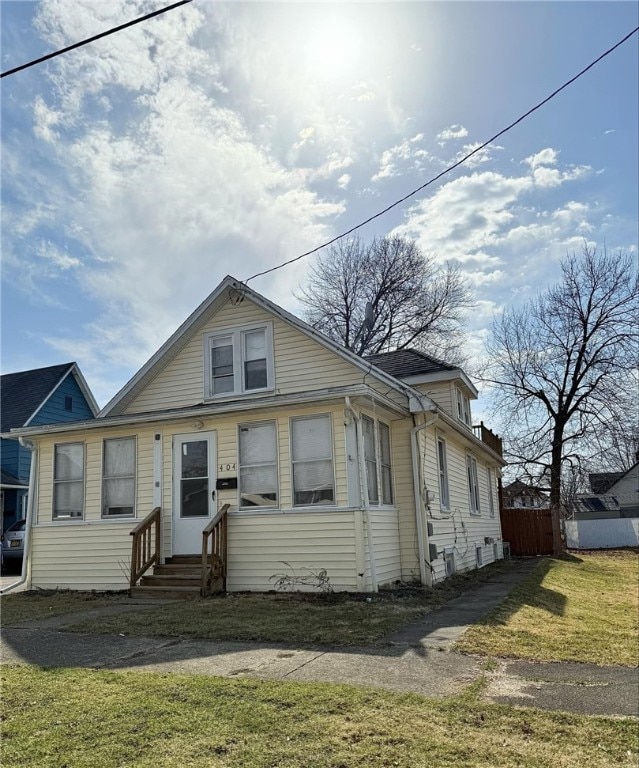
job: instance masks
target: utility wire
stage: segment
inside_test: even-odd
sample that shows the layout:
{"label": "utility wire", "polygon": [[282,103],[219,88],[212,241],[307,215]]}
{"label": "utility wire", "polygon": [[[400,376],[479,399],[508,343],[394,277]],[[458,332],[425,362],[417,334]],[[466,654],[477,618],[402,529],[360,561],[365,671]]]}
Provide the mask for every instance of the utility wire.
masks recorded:
{"label": "utility wire", "polygon": [[180,1],[152,12],[128,22],[115,27],[86,39],[45,55],[39,58],[26,63],[1,73],[0,78],[14,74],[60,55],[88,44],[149,19],[158,16],[185,4],[192,2],[192,0],[178,0]]}
{"label": "utility wire", "polygon": [[639,31],[638,26],[578,73],[537,104],[496,134],[467,154],[462,158],[420,186],[377,213],[326,242],[308,251],[269,269],[256,273],[243,282],[247,284],[258,277],[266,275],[298,261],[323,249],[361,228],[404,202],[467,161],[467,160],[513,128],[556,96]]}

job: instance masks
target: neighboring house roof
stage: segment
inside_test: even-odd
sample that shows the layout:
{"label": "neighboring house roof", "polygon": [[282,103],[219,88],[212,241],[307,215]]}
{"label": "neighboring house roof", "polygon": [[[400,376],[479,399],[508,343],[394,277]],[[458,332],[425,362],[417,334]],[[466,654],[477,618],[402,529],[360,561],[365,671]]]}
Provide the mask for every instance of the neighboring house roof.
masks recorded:
{"label": "neighboring house roof", "polygon": [[98,408],[90,391],[75,362],[69,362],[63,364],[1,375],[0,380],[0,432],[5,433],[12,429],[27,426],[33,417],[56,389],[68,375],[74,375],[93,413],[97,414]]}
{"label": "neighboring house roof", "polygon": [[366,356],[364,358],[392,376],[399,378],[410,376],[456,370],[456,367],[445,363],[414,349],[402,349],[389,352]]}
{"label": "neighboring house roof", "polygon": [[504,487],[503,492],[504,494],[508,493],[510,495],[518,495],[523,493],[546,497],[546,492],[543,490],[537,487],[525,484],[522,480],[517,479]]}
{"label": "neighboring house roof", "polygon": [[592,493],[598,495],[604,494],[619,480],[627,473],[625,472],[607,472],[603,473],[593,473],[589,474],[589,480]]}
{"label": "neighboring house roof", "polygon": [[7,486],[12,487],[28,487],[28,482],[20,479],[11,473],[3,469],[0,469],[0,485],[3,487]]}
{"label": "neighboring house roof", "polygon": [[594,512],[594,513],[610,511],[618,511],[620,506],[617,500],[614,496],[594,496],[585,494],[583,495],[578,495],[574,500],[573,504],[575,512]]}

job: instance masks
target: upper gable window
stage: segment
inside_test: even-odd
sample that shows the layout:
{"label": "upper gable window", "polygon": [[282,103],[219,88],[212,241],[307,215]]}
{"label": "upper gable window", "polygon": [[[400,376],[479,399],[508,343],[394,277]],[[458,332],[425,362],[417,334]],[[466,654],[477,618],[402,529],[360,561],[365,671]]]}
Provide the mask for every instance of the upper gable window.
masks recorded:
{"label": "upper gable window", "polygon": [[205,399],[225,396],[269,391],[274,388],[272,330],[271,322],[258,325],[245,326],[205,335],[204,342],[205,376]]}
{"label": "upper gable window", "polygon": [[470,401],[467,395],[458,387],[456,388],[457,406],[457,416],[460,421],[470,427],[472,426],[471,418]]}

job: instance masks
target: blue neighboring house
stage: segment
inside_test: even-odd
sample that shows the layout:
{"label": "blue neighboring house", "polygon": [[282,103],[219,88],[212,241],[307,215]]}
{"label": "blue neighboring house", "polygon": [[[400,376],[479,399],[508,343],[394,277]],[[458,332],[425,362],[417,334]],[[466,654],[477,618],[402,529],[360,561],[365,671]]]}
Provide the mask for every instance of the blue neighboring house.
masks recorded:
{"label": "blue neighboring house", "polygon": [[[6,374],[0,377],[0,433],[6,433],[15,428],[95,418],[99,410],[96,402],[76,363],[68,363],[31,370]],[[28,448],[21,446],[17,440],[2,438],[0,442],[0,484],[3,533],[14,521],[25,517],[31,457]]]}

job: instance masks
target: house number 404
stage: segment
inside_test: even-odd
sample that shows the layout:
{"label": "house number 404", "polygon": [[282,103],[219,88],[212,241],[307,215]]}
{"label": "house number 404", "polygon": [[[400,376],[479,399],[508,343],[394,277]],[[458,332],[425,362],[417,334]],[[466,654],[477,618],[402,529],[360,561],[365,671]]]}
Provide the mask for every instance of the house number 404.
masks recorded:
{"label": "house number 404", "polygon": [[220,464],[219,467],[219,471],[222,472],[227,471],[232,471],[236,470],[236,464],[234,463],[229,463],[225,464]]}

